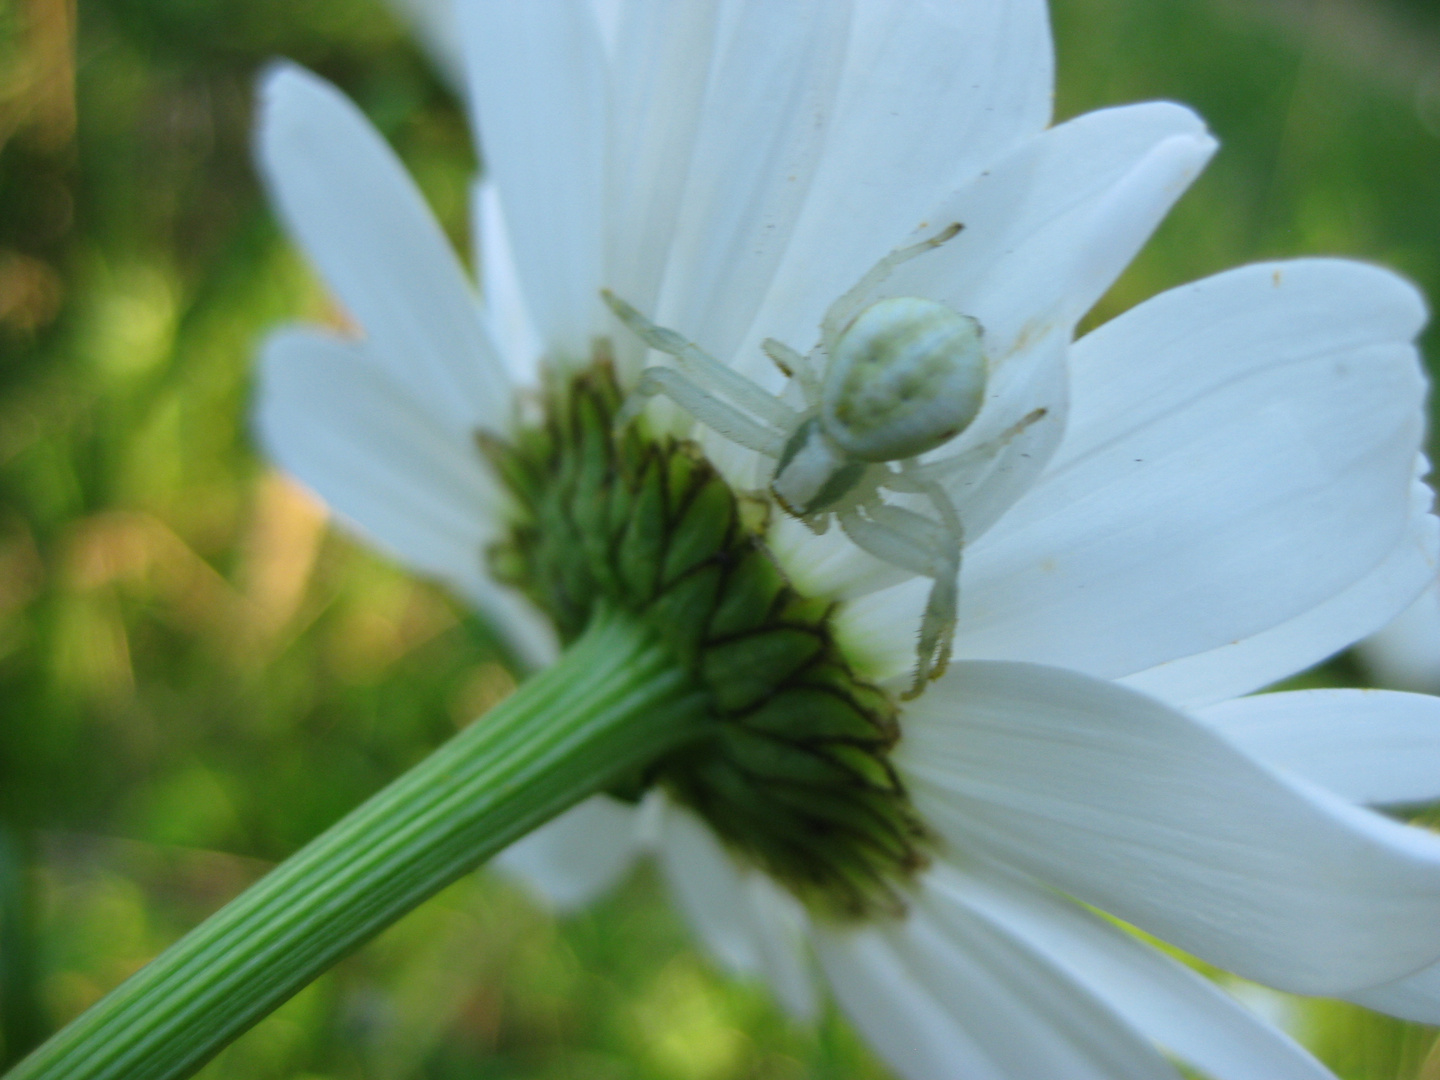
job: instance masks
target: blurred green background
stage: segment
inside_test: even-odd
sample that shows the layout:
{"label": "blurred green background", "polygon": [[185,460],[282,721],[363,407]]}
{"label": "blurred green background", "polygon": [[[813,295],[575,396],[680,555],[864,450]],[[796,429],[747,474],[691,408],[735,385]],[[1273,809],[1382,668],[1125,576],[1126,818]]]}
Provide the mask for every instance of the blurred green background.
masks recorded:
{"label": "blurred green background", "polygon": [[[466,236],[465,190],[476,163],[454,98],[380,0],[92,0],[0,0],[0,1063],[10,1060],[514,686],[509,659],[485,627],[445,597],[328,530],[322,510],[258,459],[246,425],[253,345],[277,321],[326,315],[326,300],[267,212],[250,165],[248,137],[255,71],[271,57],[290,56],[339,83],[395,143],[456,240]],[[1440,298],[1440,14],[1429,0],[1055,0],[1060,118],[1102,105],[1166,97],[1196,106],[1222,140],[1222,153],[1101,308],[1106,317],[1159,290],[1250,259],[1340,253],[1395,266]],[[226,1050],[202,1076],[263,1078],[846,1078],[884,1076],[844,1025],[831,1017],[814,1030],[790,1024],[759,989],[722,979],[690,945],[653,876],[642,872],[586,915],[556,922],[506,883],[482,873],[453,886]],[[1347,1080],[1440,1080],[1433,1032],[1340,1006],[1258,995]],[[1361,670],[1342,657],[1307,680],[1354,685]],[[1440,355],[1440,331],[1425,339],[1432,361]]]}

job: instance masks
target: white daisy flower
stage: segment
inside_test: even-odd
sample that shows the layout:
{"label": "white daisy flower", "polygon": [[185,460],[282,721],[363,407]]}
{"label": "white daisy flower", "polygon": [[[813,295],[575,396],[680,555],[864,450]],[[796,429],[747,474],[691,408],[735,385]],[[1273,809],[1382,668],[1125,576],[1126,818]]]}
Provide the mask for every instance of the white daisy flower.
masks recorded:
{"label": "white daisy flower", "polygon": [[[1440,701],[1413,694],[1316,691],[1243,698],[1372,632],[1409,604],[1436,572],[1437,533],[1419,455],[1425,386],[1412,342],[1426,315],[1414,289],[1382,269],[1318,259],[1246,267],[1160,295],[1076,342],[1072,333],[1215,148],[1195,114],[1164,102],[1104,110],[1049,128],[1052,66],[1046,10],[1040,1],[728,0],[695,3],[477,0],[461,4],[461,36],[489,181],[477,190],[483,305],[400,165],[351,104],[312,75],[282,67],[266,80],[259,154],[279,210],[361,332],[354,340],[303,327],[280,331],[265,348],[257,421],[266,448],[376,544],[461,591],[541,663],[600,601],[648,611],[714,695],[718,735],[543,827],[501,859],[563,909],[588,901],[649,852],[703,941],[731,969],[763,976],[798,1015],[816,1010],[818,976],[897,1074],[914,1079],[1178,1077],[1172,1058],[1222,1080],[1328,1077],[1314,1058],[1199,976],[1093,913],[1096,908],[1243,977],[1296,993],[1340,996],[1417,1020],[1440,1021],[1440,839],[1364,808],[1440,798]],[[984,396],[955,439],[874,464],[876,477],[959,457],[938,498],[887,488],[864,513],[913,539],[941,520],[948,501],[964,532],[950,667],[907,703],[920,628],[946,575],[786,513],[768,498],[779,465],[734,415],[790,437],[810,399],[767,358],[767,338],[805,353],[831,305],[895,248],[962,230],[865,285],[855,305],[914,296],[976,322]],[[756,384],[707,373],[699,396],[674,389],[618,434],[615,415],[648,361],[638,338],[606,311],[604,289]]]}

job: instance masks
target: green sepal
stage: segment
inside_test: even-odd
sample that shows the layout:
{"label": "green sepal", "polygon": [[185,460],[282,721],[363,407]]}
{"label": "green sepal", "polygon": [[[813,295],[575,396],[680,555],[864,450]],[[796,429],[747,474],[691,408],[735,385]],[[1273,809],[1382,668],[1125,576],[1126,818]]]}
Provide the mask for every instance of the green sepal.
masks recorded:
{"label": "green sepal", "polygon": [[764,703],[784,682],[796,674],[825,647],[823,639],[804,629],[781,626],[722,642],[706,649],[701,660],[701,675],[707,685],[713,687],[717,706],[727,712],[745,710]]}
{"label": "green sepal", "polygon": [[775,694],[746,715],[745,725],[751,731],[802,741],[849,741],[869,747],[889,745],[894,736],[877,726],[874,715],[855,705],[849,698],[822,687],[805,686],[787,688]]}
{"label": "green sepal", "polygon": [[[662,585],[668,585],[698,565],[715,557],[731,530],[734,511],[734,500],[727,486],[718,478],[713,478],[697,487],[681,511],[671,533],[662,570]],[[713,606],[696,611],[709,612]]]}
{"label": "green sepal", "polygon": [[777,600],[786,587],[783,576],[767,552],[757,544],[740,555],[740,559],[729,575],[730,586],[720,598],[711,615],[709,630],[711,638],[716,640],[753,631],[765,624],[773,616]]}
{"label": "green sepal", "polygon": [[632,512],[621,538],[617,555],[620,572],[619,576],[630,595],[644,602],[652,598],[657,584],[656,578],[664,549],[667,526],[665,515],[664,463],[657,454],[647,462],[634,491]]}

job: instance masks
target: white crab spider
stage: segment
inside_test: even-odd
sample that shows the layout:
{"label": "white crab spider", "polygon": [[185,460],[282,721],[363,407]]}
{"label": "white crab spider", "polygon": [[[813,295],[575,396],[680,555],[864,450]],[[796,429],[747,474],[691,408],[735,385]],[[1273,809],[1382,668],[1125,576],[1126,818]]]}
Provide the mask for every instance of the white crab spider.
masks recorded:
{"label": "white crab spider", "polygon": [[[763,350],[800,389],[805,409],[797,410],[671,330],[656,325],[606,289],[601,296],[624,324],[649,346],[676,359],[676,368],[649,367],[617,418],[618,426],[633,420],[650,396],[665,394],[713,431],[776,460],[769,488],[784,510],[822,533],[832,514],[851,541],[874,557],[934,581],[920,627],[916,680],[905,696],[912,697],[947,667],[956,619],[964,528],[942,481],[995,455],[1004,444],[1045,414],[1037,409],[996,439],[948,458],[922,463],[917,458],[953,439],[969,426],[983,405],[988,369],[979,321],[932,300],[913,297],[889,298],[861,307],[864,297],[898,265],[945,243],[962,230],[956,223],[929,240],[890,252],[829,308],[822,319],[820,341],[808,357],[771,338],[762,343]],[[924,496],[936,511],[935,518],[881,500],[882,490]]]}

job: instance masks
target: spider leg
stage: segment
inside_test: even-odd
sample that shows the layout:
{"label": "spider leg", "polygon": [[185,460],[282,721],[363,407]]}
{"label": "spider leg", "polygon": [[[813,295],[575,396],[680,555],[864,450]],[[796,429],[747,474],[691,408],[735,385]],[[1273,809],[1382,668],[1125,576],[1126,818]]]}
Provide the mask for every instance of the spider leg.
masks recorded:
{"label": "spider leg", "polygon": [[957,541],[963,537],[963,527],[953,503],[949,495],[937,480],[922,473],[920,464],[913,458],[900,461],[900,476],[910,483],[909,491],[927,496],[936,510],[942,524]]}
{"label": "spider leg", "polygon": [[839,511],[837,517],[846,534],[857,546],[879,559],[933,580],[922,619],[917,650],[917,664],[912,687],[901,696],[908,700],[920,695],[926,684],[942,675],[950,659],[958,610],[959,576],[964,535],[957,515],[942,491],[932,497],[943,520],[938,522],[913,511],[876,502]]}
{"label": "spider leg", "polygon": [[657,325],[607,289],[601,289],[601,297],[621,321],[648,346],[675,358],[679,367],[692,381],[727,397],[737,405],[753,413],[767,423],[782,429],[793,428],[798,415],[780,400],[746,377],[713,357],[674,331]]}
{"label": "spider leg", "polygon": [[882,486],[895,491],[918,494],[930,494],[929,485],[939,485],[972,466],[990,461],[1015,438],[1047,414],[1047,410],[1042,408],[1033,411],[994,438],[952,456],[922,463],[910,459],[903,463],[900,472],[891,474],[881,481]]}
{"label": "spider leg", "polygon": [[961,223],[953,223],[933,237],[910,246],[895,249],[878,261],[856,284],[833,303],[823,317],[821,327],[822,340],[829,347],[863,304],[866,294],[890,275],[896,267],[942,245],[959,234],[963,227]]}
{"label": "spider leg", "polygon": [[776,459],[780,457],[784,444],[783,434],[767,427],[710,393],[680,372],[669,368],[653,367],[644,371],[639,385],[616,415],[615,424],[617,430],[629,424],[644,408],[649,397],[662,394],[672,399],[700,422],[732,441]]}
{"label": "spider leg", "polygon": [[803,397],[809,407],[815,407],[820,401],[820,381],[811,364],[808,357],[789,346],[773,338],[767,338],[762,342],[761,348],[787,378],[795,378],[800,385]]}

